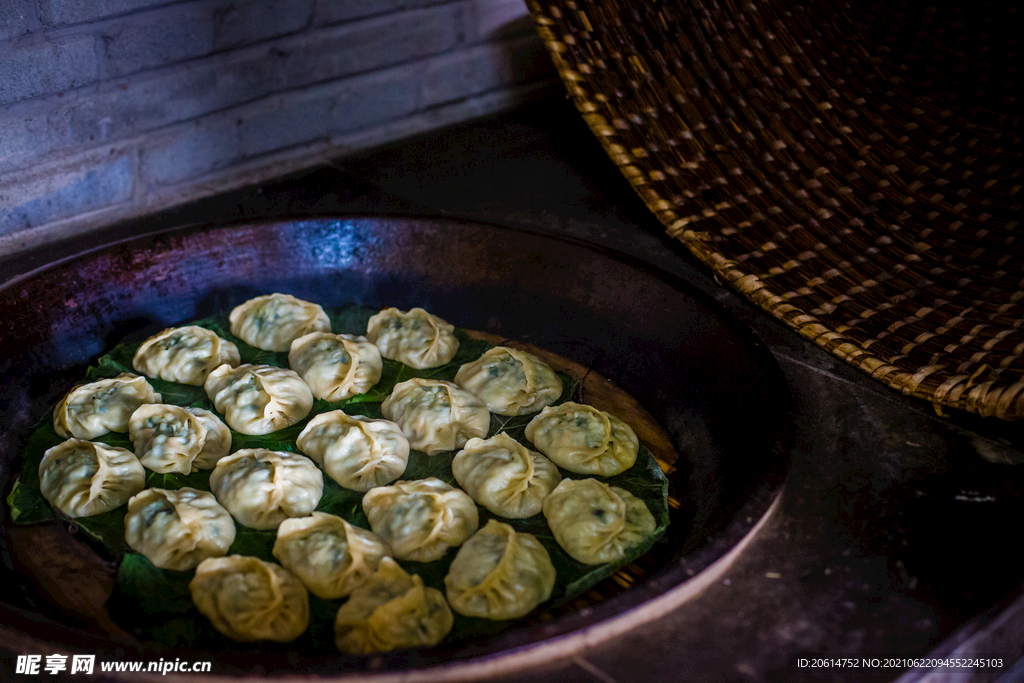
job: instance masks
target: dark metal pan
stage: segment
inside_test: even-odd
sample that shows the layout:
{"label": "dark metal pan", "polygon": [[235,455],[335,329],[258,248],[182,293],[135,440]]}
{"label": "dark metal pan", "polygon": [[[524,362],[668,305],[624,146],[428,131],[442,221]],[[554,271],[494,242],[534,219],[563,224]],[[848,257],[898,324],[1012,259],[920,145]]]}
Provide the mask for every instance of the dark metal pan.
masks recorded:
{"label": "dark metal pan", "polygon": [[[5,427],[0,444],[0,483],[8,492],[17,469],[20,442],[93,359],[130,333],[151,331],[225,310],[256,294],[282,290],[329,306],[349,302],[373,306],[424,307],[458,326],[524,339],[597,371],[634,396],[664,428],[680,457],[671,476],[672,495],[681,502],[665,539],[656,546],[648,575],[633,588],[541,625],[510,629],[483,642],[389,655],[374,659],[374,667],[391,671],[520,656],[634,614],[677,590],[732,549],[769,509],[784,475],[787,455],[788,392],[774,360],[753,335],[710,300],[668,276],[616,255],[572,242],[494,226],[435,219],[352,217],[179,230],[130,240],[25,275],[0,287],[0,371],[3,377],[0,408]],[[76,649],[141,659],[156,652],[146,645],[125,645],[73,625],[37,595],[30,580],[14,570],[5,545],[0,637],[9,649]],[[218,652],[214,658],[219,671],[336,672],[366,666],[332,653],[305,659],[256,652],[240,646],[237,652]]]}

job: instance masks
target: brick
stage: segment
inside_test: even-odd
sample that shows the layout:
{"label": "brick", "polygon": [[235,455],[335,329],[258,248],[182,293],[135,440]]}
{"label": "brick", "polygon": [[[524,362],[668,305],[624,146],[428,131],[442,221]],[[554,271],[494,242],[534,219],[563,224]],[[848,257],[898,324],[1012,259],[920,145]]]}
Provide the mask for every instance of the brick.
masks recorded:
{"label": "brick", "polygon": [[485,48],[469,48],[430,60],[424,67],[424,77],[421,85],[424,106],[429,107],[463,98],[478,88],[475,75],[478,68],[477,63],[481,58]]}
{"label": "brick", "polygon": [[145,142],[140,155],[141,175],[148,187],[158,189],[163,186],[176,184],[228,167],[242,158],[238,129],[241,121],[230,111],[172,127],[159,136]]}
{"label": "brick", "polygon": [[33,115],[12,115],[0,116],[0,158],[0,177],[5,172],[21,168],[37,161],[57,146],[67,146],[70,137],[66,128],[60,125],[61,117],[48,112],[38,112]]}
{"label": "brick", "polygon": [[62,153],[72,153],[128,137],[135,127],[135,120],[153,113],[152,108],[172,107],[179,100],[169,99],[165,100],[154,92],[152,106],[133,92],[139,88],[135,85],[130,89],[93,93],[78,98],[66,97],[31,103],[34,107],[16,109],[0,119],[0,138],[5,142],[0,148],[0,172],[15,170],[30,166]]}
{"label": "brick", "polygon": [[296,91],[174,126],[153,140],[145,142],[141,154],[141,174],[149,188],[157,190],[220,171],[241,162],[273,151],[326,139],[330,135],[372,127],[416,111],[419,105],[417,85],[420,75],[415,65],[403,67],[327,84],[305,91]]}
{"label": "brick", "polygon": [[253,44],[301,30],[311,21],[312,0],[289,0],[234,2],[223,0],[216,2],[201,2],[142,13],[106,27],[102,35],[107,73],[115,78],[139,71],[203,57],[217,51]]}
{"label": "brick", "polygon": [[521,35],[525,33],[535,33],[534,25],[524,0],[470,0],[466,21],[466,40],[470,42],[498,39]]}
{"label": "brick", "polygon": [[34,14],[31,0],[2,0],[0,4],[0,41],[19,36],[27,31],[32,23]]}
{"label": "brick", "polygon": [[421,78],[420,70],[414,64],[345,81],[337,97],[333,113],[334,132],[345,133],[366,128],[375,127],[415,112],[421,107],[418,84]]}
{"label": "brick", "polygon": [[166,4],[168,0],[89,0],[85,3],[81,0],[39,0],[39,19],[46,26],[54,26],[86,22],[117,15],[124,14],[161,4]]}
{"label": "brick", "polygon": [[229,54],[165,71],[149,79],[143,80],[132,79],[114,91],[110,105],[124,107],[123,116],[134,123],[134,130],[141,131],[233,107],[248,101],[261,98],[284,89],[277,57],[272,49],[255,49],[240,53]]}
{"label": "brick", "polygon": [[133,192],[133,155],[131,150],[113,148],[94,152],[54,168],[46,169],[31,177],[9,180],[0,186],[0,234],[8,234],[131,200]]}
{"label": "brick", "polygon": [[554,68],[540,39],[534,35],[502,42],[467,48],[457,52],[435,58],[426,64],[422,85],[423,89],[423,106],[428,107],[454,101],[511,85],[529,82],[555,75]]}
{"label": "brick", "polygon": [[329,25],[396,11],[406,9],[410,3],[406,0],[346,0],[342,2],[335,0],[317,0],[314,16],[316,25]]}
{"label": "brick", "polygon": [[432,8],[404,12],[319,31],[314,34],[302,45],[297,45],[292,52],[283,56],[284,77],[289,84],[297,86],[336,79],[347,75],[365,72],[448,50],[457,45],[460,5],[446,5]]}
{"label": "brick", "polygon": [[[312,82],[336,80],[352,70],[368,71],[421,52],[434,52],[450,48],[455,42],[453,7],[439,16],[434,8],[425,13],[407,12],[405,19],[383,18],[354,27],[318,30],[313,36],[302,34],[169,67],[104,83],[101,89],[19,105],[19,109],[0,113],[0,171],[22,168],[61,153],[74,152],[233,107]],[[401,50],[389,43],[389,35],[402,37]],[[323,59],[325,51],[333,51],[329,59]],[[414,35],[417,30],[427,31],[428,35]]]}
{"label": "brick", "polygon": [[313,0],[250,0],[246,2],[236,2],[223,5],[214,13],[215,27],[214,43],[216,50],[250,44],[300,31],[306,28],[312,21]]}
{"label": "brick", "polygon": [[8,104],[25,99],[63,91],[96,82],[98,74],[93,37],[86,35],[51,41],[40,40],[24,46],[4,48],[4,54],[0,61],[0,104]]}
{"label": "brick", "polygon": [[214,26],[213,13],[216,9],[209,3],[193,4],[180,7],[173,7],[132,17],[105,27],[102,36],[107,73],[114,78],[145,69],[203,56],[214,51]]}
{"label": "brick", "polygon": [[331,127],[331,115],[333,108],[333,97],[327,92],[300,92],[276,98],[260,107],[247,107],[251,114],[238,116],[242,121],[239,127],[240,143],[243,156],[252,157],[274,150],[310,142],[316,139],[325,137]]}
{"label": "brick", "polygon": [[113,83],[96,92],[36,103],[0,117],[0,171],[20,168],[50,154],[83,149],[235,106],[283,90],[278,58],[272,50],[254,49],[208,59],[202,63],[161,71],[148,78],[133,78],[121,83]]}
{"label": "brick", "polygon": [[[308,35],[301,35],[175,66],[105,84],[97,91],[35,103],[28,109],[0,114],[0,170],[16,169],[61,152],[76,151],[233,107],[302,85],[314,72],[319,80],[344,73],[345,55],[336,55],[331,69],[325,69],[321,51],[328,48],[324,39],[316,41],[312,47],[302,47]],[[348,42],[349,50],[376,48],[385,54],[350,54],[349,67],[367,69],[396,59],[396,52],[387,43],[387,29],[397,27],[394,21],[378,22],[367,28],[367,35],[381,37],[377,44],[354,41]],[[454,31],[445,32],[435,23],[408,21],[402,24],[407,31],[423,25],[433,33],[418,43],[417,50],[426,51],[440,50],[454,43]],[[345,42],[338,37],[335,30],[328,30],[332,47],[343,49]]]}
{"label": "brick", "polygon": [[319,25],[330,25],[378,15],[392,13],[397,11],[453,2],[453,0],[316,0],[316,5],[314,13],[314,24]]}

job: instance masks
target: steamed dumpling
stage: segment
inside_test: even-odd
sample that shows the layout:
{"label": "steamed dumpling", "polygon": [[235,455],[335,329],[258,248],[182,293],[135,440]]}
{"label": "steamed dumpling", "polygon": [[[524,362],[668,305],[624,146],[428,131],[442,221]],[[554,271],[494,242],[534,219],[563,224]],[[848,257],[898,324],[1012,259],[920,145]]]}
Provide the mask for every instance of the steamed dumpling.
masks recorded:
{"label": "steamed dumpling", "polygon": [[363,498],[362,507],[369,521],[372,530],[388,544],[396,559],[430,562],[443,556],[449,547],[461,545],[476,531],[479,522],[477,507],[466,493],[435,478],[413,481],[399,481],[394,485],[371,489]]}
{"label": "steamed dumpling", "polygon": [[194,577],[189,585],[193,600],[198,610],[207,617],[216,629],[231,639],[241,642],[263,641],[292,642],[305,631],[309,623],[309,602],[307,590],[295,575],[283,567],[248,556],[232,555],[203,560],[198,566]]}
{"label": "steamed dumpling", "polygon": [[235,366],[241,362],[237,345],[219,337],[216,333],[198,326],[185,326],[165,330],[143,342],[134,356],[133,365],[135,370],[149,377],[155,377],[168,381],[197,386],[202,386],[211,371],[223,364]]}
{"label": "steamed dumpling", "polygon": [[191,463],[194,469],[208,470],[213,469],[217,461],[229,453],[232,441],[230,429],[216,414],[208,410],[200,408],[187,407],[183,409],[194,416],[206,430],[206,439],[200,452]]}
{"label": "steamed dumpling", "polygon": [[314,397],[329,401],[339,401],[354,395],[365,393],[381,379],[383,366],[380,351],[364,337],[324,332],[314,332],[294,340],[291,344],[289,355],[289,365],[309,386]]}
{"label": "steamed dumpling", "polygon": [[612,476],[625,471],[634,465],[638,455],[639,441],[635,433],[625,422],[610,414],[587,405],[568,402],[555,407],[548,407],[530,421],[525,430],[527,438],[545,455],[562,468],[576,473],[603,476]]}
{"label": "steamed dumpling", "polygon": [[494,347],[485,352],[479,359],[461,366],[454,380],[457,385],[475,395],[484,402],[490,412],[507,416],[516,416],[536,412],[553,403],[562,395],[562,382],[553,369],[534,355],[515,349],[503,347]]}
{"label": "steamed dumpling", "polygon": [[448,600],[453,610],[463,615],[498,620],[521,618],[550,597],[555,583],[556,573],[547,551],[533,535],[516,531],[512,526],[491,519],[487,525],[462,545],[451,565],[445,580]]}
{"label": "steamed dumpling", "polygon": [[619,560],[653,533],[656,528],[655,519],[642,500],[625,490],[590,478],[579,480],[563,480],[543,502],[543,512],[556,541],[571,557],[586,564],[601,564]]}
{"label": "steamed dumpling", "polygon": [[395,360],[417,369],[438,367],[452,360],[460,344],[454,334],[454,326],[420,308],[414,308],[405,313],[395,308],[387,308],[369,319],[366,338],[377,347],[384,358]]}
{"label": "steamed dumpling", "polygon": [[354,526],[338,516],[314,511],[309,517],[286,519],[278,528],[273,554],[283,566],[292,571],[314,595],[329,600],[344,597],[361,585],[378,569],[382,558],[390,555],[390,550],[379,537],[369,531]]}
{"label": "steamed dumpling", "polygon": [[353,593],[336,615],[335,624],[336,645],[341,652],[352,654],[366,654],[403,648],[432,646],[441,641],[453,627],[454,618],[442,593],[436,589],[425,587],[420,576],[407,574],[398,564],[389,558],[384,558],[378,571]]}
{"label": "steamed dumpling", "polygon": [[238,432],[249,435],[263,435],[279,430],[300,421],[310,412],[314,399],[309,388],[294,371],[267,365],[252,365],[246,364],[233,368],[227,365],[222,365],[211,373],[205,383],[204,389],[229,426]]}
{"label": "steamed dumpling", "polygon": [[53,425],[57,434],[65,438],[93,439],[109,432],[127,432],[129,419],[139,406],[149,403],[160,403],[162,398],[143,377],[123,372],[115,378],[105,379],[75,387],[60,402],[53,412]]}
{"label": "steamed dumpling", "polygon": [[134,454],[125,449],[73,438],[45,451],[39,466],[40,491],[47,502],[68,516],[74,518],[91,516],[113,510],[123,505],[145,486],[145,470]]}
{"label": "steamed dumpling", "polygon": [[176,490],[167,490],[156,488],[145,489],[130,499],[124,523],[126,541],[131,548],[144,555],[157,567],[179,571],[191,570],[206,558],[224,556],[235,539],[235,525],[229,513],[216,500],[213,494],[186,487]]}
{"label": "steamed dumpling", "polygon": [[323,477],[321,471],[304,455],[258,448],[240,450],[218,461],[210,478],[210,487],[218,502],[225,507],[238,522],[253,529],[274,529],[287,518],[305,516],[311,513],[319,503],[323,492]]}
{"label": "steamed dumpling", "polygon": [[390,483],[402,475],[406,468],[410,452],[409,442],[395,423],[391,421],[360,416],[349,416],[340,410],[320,414],[311,419],[299,435],[297,441],[298,448],[323,468],[332,479],[345,488],[362,492]]}
{"label": "steamed dumpling", "polygon": [[192,470],[192,462],[204,446],[206,429],[195,416],[176,406],[160,404],[146,404],[136,409],[129,422],[129,434],[140,462],[149,469],[159,473],[177,472],[188,475]]}
{"label": "steamed dumpling", "polygon": [[323,308],[316,304],[302,300],[290,295],[276,293],[250,299],[232,310],[229,318],[231,333],[256,348],[277,352],[288,352],[293,340],[313,332],[329,332],[331,328],[330,320]]}
{"label": "steamed dumpling", "polygon": [[482,438],[486,436],[490,423],[490,414],[481,401],[468,392],[448,381],[414,378],[396,385],[391,394],[381,405],[383,416],[397,423],[410,442],[411,447],[431,455],[460,448],[472,437]]}
{"label": "steamed dumpling", "polygon": [[561,480],[557,467],[549,460],[537,452],[529,450],[503,432],[489,439],[472,438],[452,461],[452,471],[459,485],[478,503],[497,515],[508,518],[526,518],[541,512],[543,500]]}
{"label": "steamed dumpling", "polygon": [[141,463],[154,472],[167,473],[175,472],[187,475],[195,469],[212,469],[217,460],[227,454],[230,447],[230,431],[213,413],[200,409],[189,409],[163,404],[145,404],[136,410],[129,421],[129,434]]}

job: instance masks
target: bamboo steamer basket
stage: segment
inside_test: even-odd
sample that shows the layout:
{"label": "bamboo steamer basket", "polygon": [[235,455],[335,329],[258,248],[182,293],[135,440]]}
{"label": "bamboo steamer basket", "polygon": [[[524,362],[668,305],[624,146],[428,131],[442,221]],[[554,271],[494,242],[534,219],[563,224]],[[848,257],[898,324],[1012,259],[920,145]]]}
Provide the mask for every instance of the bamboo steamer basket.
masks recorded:
{"label": "bamboo steamer basket", "polygon": [[900,392],[932,402],[940,413],[947,407],[1008,420],[1024,418],[1024,262],[1020,238],[1022,148],[1017,53],[1018,4],[781,0],[675,0],[651,3],[628,0],[528,0],[532,15],[577,108],[616,164],[663,225],[722,280],[806,338]]}

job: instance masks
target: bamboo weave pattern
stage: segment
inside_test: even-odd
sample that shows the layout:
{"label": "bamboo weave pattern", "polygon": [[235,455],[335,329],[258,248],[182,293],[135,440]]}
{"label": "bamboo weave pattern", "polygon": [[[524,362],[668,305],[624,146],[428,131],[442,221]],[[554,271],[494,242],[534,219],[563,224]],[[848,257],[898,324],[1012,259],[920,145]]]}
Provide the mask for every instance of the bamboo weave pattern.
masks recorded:
{"label": "bamboo weave pattern", "polygon": [[536,24],[576,105],[615,163],[666,228],[720,277],[798,333],[899,391],[944,406],[1009,420],[1024,418],[1024,256],[1017,232],[1021,211],[1022,140],[1017,65],[1018,4],[1011,2],[845,2],[841,0],[576,0],[527,0]]}

